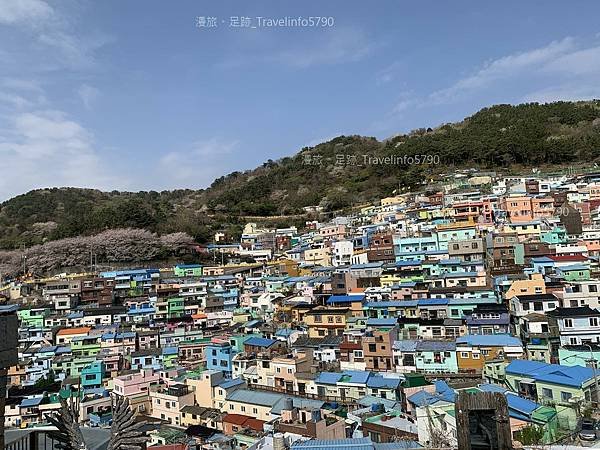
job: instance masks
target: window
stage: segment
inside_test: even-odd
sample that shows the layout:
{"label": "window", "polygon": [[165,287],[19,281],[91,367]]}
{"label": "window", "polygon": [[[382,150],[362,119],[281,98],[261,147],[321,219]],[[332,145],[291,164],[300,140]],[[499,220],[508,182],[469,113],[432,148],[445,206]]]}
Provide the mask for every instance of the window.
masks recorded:
{"label": "window", "polygon": [[597,327],[599,322],[597,317],[591,317],[590,319],[589,317],[589,322],[590,326]]}
{"label": "window", "polygon": [[233,410],[234,409],[234,405],[232,404],[230,404],[229,407],[230,410]]}
{"label": "window", "polygon": [[566,402],[570,400],[572,396],[572,394],[568,392],[561,391],[561,401]]}
{"label": "window", "polygon": [[245,406],[241,406],[241,411],[243,412],[247,411],[246,410]]}
{"label": "window", "polygon": [[461,352],[460,356],[462,357],[460,358],[469,358],[469,353],[467,352]]}
{"label": "window", "polygon": [[545,398],[549,399],[553,399],[553,391],[550,389],[546,388],[542,388],[542,396]]}
{"label": "window", "polygon": [[593,292],[593,293],[597,292],[597,285],[589,285],[588,290],[590,291],[588,292]]}
{"label": "window", "polygon": [[564,320],[564,327],[567,328],[571,328],[573,327],[573,323],[572,319],[567,319],[569,318],[565,319]]}
{"label": "window", "polygon": [[258,414],[258,409],[257,408],[253,408],[253,414]]}

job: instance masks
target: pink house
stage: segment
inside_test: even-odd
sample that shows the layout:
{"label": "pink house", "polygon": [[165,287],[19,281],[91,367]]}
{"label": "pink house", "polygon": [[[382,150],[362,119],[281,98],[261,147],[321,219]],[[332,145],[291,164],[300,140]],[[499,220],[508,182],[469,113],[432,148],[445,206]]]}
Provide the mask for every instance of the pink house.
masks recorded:
{"label": "pink house", "polygon": [[113,394],[126,397],[130,400],[132,409],[141,413],[147,413],[150,409],[150,399],[149,394],[151,385],[157,385],[160,379],[160,375],[152,370],[143,370],[138,373],[120,376],[114,379]]}

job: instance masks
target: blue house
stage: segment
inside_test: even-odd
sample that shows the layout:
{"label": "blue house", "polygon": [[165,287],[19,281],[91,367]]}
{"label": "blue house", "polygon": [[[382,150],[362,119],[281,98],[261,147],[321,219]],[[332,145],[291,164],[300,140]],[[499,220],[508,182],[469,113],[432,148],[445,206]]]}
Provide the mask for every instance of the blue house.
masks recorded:
{"label": "blue house", "polygon": [[206,360],[206,365],[207,369],[212,370],[222,371],[226,377],[230,377],[232,372],[232,361],[236,351],[230,342],[214,339],[210,344],[206,346],[204,352]]}
{"label": "blue house", "polygon": [[103,361],[97,361],[81,370],[81,385],[84,389],[89,388],[97,388],[102,386],[102,381],[105,375],[105,367]]}

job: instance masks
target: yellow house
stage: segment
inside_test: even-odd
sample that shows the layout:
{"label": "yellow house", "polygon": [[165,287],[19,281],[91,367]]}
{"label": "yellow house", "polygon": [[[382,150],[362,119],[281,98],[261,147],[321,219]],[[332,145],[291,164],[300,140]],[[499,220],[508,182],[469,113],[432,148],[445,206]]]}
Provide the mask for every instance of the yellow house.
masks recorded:
{"label": "yellow house", "polygon": [[322,248],[308,249],[304,251],[304,261],[307,263],[311,263],[316,265],[327,266],[331,266],[331,248],[327,247]]}
{"label": "yellow house", "polygon": [[381,201],[381,206],[384,207],[403,204],[405,201],[404,197],[398,196],[393,196],[391,197],[382,198]]}
{"label": "yellow house", "polygon": [[505,298],[509,299],[515,296],[522,295],[526,295],[545,294],[546,292],[545,282],[542,274],[536,273],[531,275],[530,279],[522,280],[515,280],[508,289],[505,294]]}
{"label": "yellow house", "polygon": [[309,311],[305,314],[304,321],[308,328],[308,333],[309,337],[317,338],[332,335],[342,336],[346,326],[347,320],[351,315],[349,308],[329,307],[319,306]]}

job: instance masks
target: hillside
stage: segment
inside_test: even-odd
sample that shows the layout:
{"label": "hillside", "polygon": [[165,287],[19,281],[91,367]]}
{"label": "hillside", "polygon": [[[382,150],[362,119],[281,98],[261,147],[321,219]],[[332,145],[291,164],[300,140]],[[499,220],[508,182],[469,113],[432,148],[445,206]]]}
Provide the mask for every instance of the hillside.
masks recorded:
{"label": "hillside", "polygon": [[[549,104],[499,105],[483,109],[459,123],[443,125],[434,129],[421,129],[380,142],[374,138],[357,136],[341,136],[311,148],[304,148],[293,156],[274,161],[270,160],[254,170],[233,173],[216,179],[208,189],[128,193],[71,188],[39,189],[13,198],[0,205],[0,248],[12,249],[58,239],[94,233],[117,228],[139,228],[162,234],[184,231],[200,242],[207,240],[214,230],[226,226],[233,233],[239,233],[240,216],[270,216],[302,213],[304,206],[321,205],[327,210],[337,210],[388,195],[400,186],[408,188],[420,186],[429,174],[450,172],[457,167],[506,168],[514,165],[527,166],[593,161],[600,156],[600,101],[583,102],[560,102]],[[364,155],[380,158],[428,155],[430,164],[411,165],[365,163]]]}

